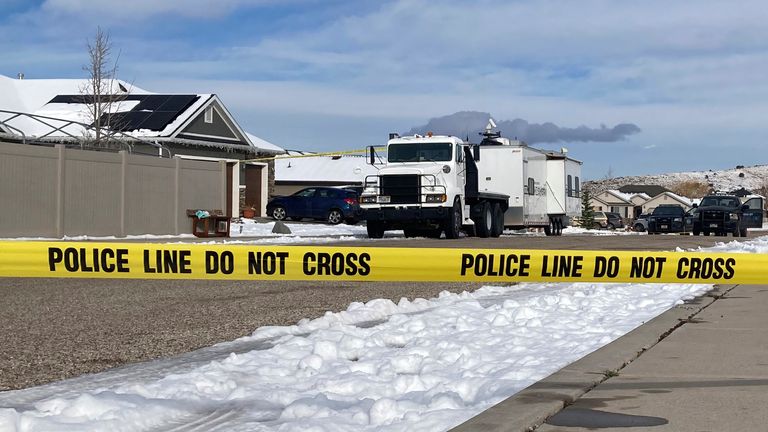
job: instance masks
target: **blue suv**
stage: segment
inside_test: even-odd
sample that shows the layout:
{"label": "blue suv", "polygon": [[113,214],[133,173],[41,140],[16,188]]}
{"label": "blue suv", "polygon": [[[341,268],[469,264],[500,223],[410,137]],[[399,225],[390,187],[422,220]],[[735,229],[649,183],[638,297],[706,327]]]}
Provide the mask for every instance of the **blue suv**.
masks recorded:
{"label": "blue suv", "polygon": [[283,220],[287,218],[298,220],[305,218],[324,220],[331,224],[338,224],[344,221],[353,224],[358,221],[360,214],[358,195],[355,190],[329,187],[313,187],[300,190],[292,195],[275,197],[267,203],[267,213],[276,220]]}

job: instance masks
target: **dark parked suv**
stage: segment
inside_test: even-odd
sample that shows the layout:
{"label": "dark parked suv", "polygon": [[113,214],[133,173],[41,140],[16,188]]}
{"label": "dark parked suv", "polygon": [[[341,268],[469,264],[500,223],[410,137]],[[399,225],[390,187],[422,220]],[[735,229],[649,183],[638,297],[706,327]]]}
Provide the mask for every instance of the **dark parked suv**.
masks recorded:
{"label": "dark parked suv", "polygon": [[659,205],[647,219],[648,231],[649,234],[667,233],[686,233],[691,231],[693,227],[693,219],[691,215],[687,214],[684,208],[679,205]]}
{"label": "dark parked suv", "polygon": [[329,187],[316,187],[303,189],[289,196],[283,196],[275,197],[267,203],[267,213],[276,220],[283,220],[287,218],[298,220],[305,218],[324,220],[332,224],[337,224],[343,221],[350,223],[356,223],[360,215],[360,210],[357,193],[353,190]]}
{"label": "dark parked suv", "polygon": [[761,227],[763,218],[763,200],[760,196],[749,198],[743,205],[738,197],[733,195],[710,195],[703,197],[697,209],[698,215],[693,222],[693,234],[698,236],[700,232],[706,236],[712,233],[716,235],[724,236],[730,233],[735,237],[747,236],[747,228]]}

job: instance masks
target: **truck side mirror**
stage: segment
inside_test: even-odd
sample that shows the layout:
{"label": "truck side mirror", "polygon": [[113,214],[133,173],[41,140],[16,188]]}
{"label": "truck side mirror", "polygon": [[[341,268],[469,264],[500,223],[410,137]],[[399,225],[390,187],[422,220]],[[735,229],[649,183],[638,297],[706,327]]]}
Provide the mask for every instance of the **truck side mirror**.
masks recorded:
{"label": "truck side mirror", "polygon": [[480,161],[480,146],[478,145],[473,147],[473,158],[475,162]]}
{"label": "truck side mirror", "polygon": [[370,165],[374,165],[375,163],[375,151],[374,146],[368,146],[366,149],[366,154],[367,152],[369,157],[368,160],[368,164]]}
{"label": "truck side mirror", "polygon": [[745,211],[749,210],[749,205],[745,204],[744,203],[741,207],[742,212],[743,211]]}

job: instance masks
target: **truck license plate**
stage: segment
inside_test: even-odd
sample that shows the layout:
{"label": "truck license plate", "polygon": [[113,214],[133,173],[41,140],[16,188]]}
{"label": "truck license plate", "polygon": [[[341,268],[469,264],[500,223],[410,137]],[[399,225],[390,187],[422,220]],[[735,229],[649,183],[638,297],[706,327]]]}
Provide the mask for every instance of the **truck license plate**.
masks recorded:
{"label": "truck license plate", "polygon": [[714,223],[710,224],[710,227],[715,228],[719,227],[718,226],[718,224]]}
{"label": "truck license plate", "polygon": [[668,229],[668,225],[660,225],[660,228],[663,229]]}

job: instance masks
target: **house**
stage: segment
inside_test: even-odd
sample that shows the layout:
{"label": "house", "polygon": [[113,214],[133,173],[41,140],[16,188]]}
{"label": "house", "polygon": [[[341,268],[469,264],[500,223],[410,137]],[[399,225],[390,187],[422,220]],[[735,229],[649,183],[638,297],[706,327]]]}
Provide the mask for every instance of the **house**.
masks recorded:
{"label": "house", "polygon": [[688,198],[669,192],[664,192],[656,196],[655,196],[642,205],[642,209],[643,213],[650,213],[658,206],[664,204],[680,205],[687,211],[691,209],[694,203]]}
{"label": "house", "polygon": [[[285,152],[281,148],[245,132],[216,94],[162,94],[149,92],[123,81],[112,80],[104,103],[105,109],[99,119],[103,129],[98,133],[110,137],[103,143],[90,148],[106,151],[124,150],[133,154],[203,160],[222,161],[227,164],[227,197],[226,212],[234,216],[239,214],[241,184],[245,183],[246,199],[264,214],[269,185],[274,181],[268,162],[250,162],[249,160],[269,157]],[[68,147],[89,148],[86,144],[94,141],[96,133],[93,115],[94,97],[82,91],[88,85],[88,80],[66,79],[14,79],[0,75],[0,140],[13,143],[39,145],[63,144]]]}
{"label": "house", "polygon": [[363,186],[366,176],[376,175],[378,171],[375,167],[367,163],[367,157],[360,155],[320,155],[307,152],[295,151],[288,151],[287,155],[275,158],[275,195],[289,195],[305,187],[318,186]]}
{"label": "house", "polygon": [[599,211],[604,211],[617,213],[626,220],[634,218],[634,205],[631,199],[631,195],[622,193],[616,190],[607,190],[594,195],[590,202],[594,210]]}

